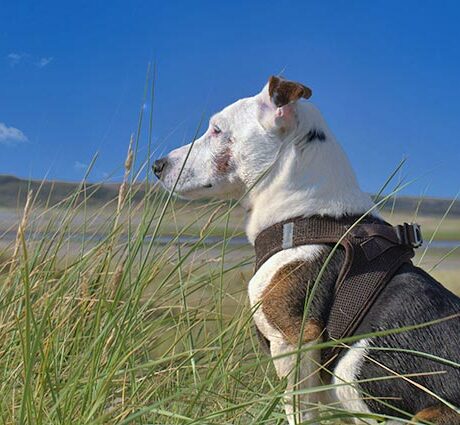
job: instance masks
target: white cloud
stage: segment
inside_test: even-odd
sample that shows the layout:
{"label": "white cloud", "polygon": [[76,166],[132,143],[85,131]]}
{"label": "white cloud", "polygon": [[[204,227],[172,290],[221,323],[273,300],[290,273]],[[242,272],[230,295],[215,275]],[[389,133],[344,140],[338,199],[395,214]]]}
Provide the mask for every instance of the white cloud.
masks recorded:
{"label": "white cloud", "polygon": [[21,143],[28,141],[28,139],[22,131],[18,129],[13,127],[8,127],[5,123],[0,122],[0,144],[13,145]]}
{"label": "white cloud", "polygon": [[88,164],[83,163],[79,161],[75,161],[74,165],[74,169],[79,171],[82,170],[86,170],[88,168]]}
{"label": "white cloud", "polygon": [[7,55],[7,59],[11,67],[12,66],[13,67],[20,63],[23,59],[27,59],[29,56],[28,54],[24,53],[17,53],[13,52]]}
{"label": "white cloud", "polygon": [[11,67],[15,67],[21,63],[32,64],[39,68],[43,68],[47,66],[52,62],[54,58],[50,56],[51,57],[40,57],[34,56],[28,53],[11,52],[6,57]]}
{"label": "white cloud", "polygon": [[54,57],[41,57],[37,63],[36,61],[36,65],[40,68],[43,68],[48,65],[48,64],[52,62],[53,58]]}

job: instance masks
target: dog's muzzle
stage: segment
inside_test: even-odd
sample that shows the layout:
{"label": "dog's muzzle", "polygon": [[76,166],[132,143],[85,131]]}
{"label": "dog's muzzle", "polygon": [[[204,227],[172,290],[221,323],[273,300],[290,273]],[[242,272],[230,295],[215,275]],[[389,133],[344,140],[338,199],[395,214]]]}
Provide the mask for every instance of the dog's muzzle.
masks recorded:
{"label": "dog's muzzle", "polygon": [[168,159],[165,157],[163,158],[161,158],[155,161],[153,166],[152,168],[155,175],[158,179],[161,179],[161,177],[165,170],[168,163]]}

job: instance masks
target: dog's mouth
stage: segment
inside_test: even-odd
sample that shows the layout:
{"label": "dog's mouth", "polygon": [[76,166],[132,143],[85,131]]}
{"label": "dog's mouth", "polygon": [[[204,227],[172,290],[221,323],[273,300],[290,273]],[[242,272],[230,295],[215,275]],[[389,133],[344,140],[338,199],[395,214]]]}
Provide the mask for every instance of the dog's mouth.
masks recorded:
{"label": "dog's mouth", "polygon": [[[209,196],[209,191],[214,188],[214,185],[210,183],[195,185],[192,187],[188,186],[186,187],[180,186],[176,187],[175,191],[176,195],[182,198],[191,200],[192,199],[199,199],[204,197]],[[163,185],[165,188],[164,184]]]}

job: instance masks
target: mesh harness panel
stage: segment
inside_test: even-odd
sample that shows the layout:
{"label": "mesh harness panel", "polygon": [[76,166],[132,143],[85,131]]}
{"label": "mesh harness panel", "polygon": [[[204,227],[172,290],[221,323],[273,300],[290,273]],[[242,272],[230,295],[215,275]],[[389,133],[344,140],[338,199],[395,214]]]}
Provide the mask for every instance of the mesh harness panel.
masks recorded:
{"label": "mesh harness panel", "polygon": [[[256,271],[273,255],[281,250],[304,245],[318,244],[341,245],[345,250],[345,258],[336,281],[332,306],[326,326],[327,336],[330,340],[337,340],[352,336],[385,285],[402,265],[409,262],[414,255],[414,248],[422,243],[419,225],[405,223],[394,227],[384,221],[374,217],[367,217],[346,216],[339,219],[328,217],[313,216],[308,218],[296,218],[278,223],[262,231],[255,240],[256,262]],[[322,358],[323,364],[330,361],[342,348],[338,343],[333,349],[323,350]]]}

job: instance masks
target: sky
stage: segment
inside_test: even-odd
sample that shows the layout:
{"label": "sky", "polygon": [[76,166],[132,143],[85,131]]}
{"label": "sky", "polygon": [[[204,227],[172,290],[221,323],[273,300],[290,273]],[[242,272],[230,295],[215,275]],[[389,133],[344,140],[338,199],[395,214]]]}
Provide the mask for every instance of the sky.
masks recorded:
{"label": "sky", "polygon": [[[460,2],[423,0],[329,1],[160,1],[146,0],[118,1],[6,1],[0,6],[0,173],[35,179],[49,178],[74,181],[82,179],[94,155],[99,154],[88,179],[95,181],[120,178],[130,136],[137,128],[140,111],[148,118],[152,106],[144,91],[148,62],[156,64],[152,147],[157,156],[190,141],[203,116],[208,117],[235,100],[256,94],[271,75],[280,73],[313,88],[312,102],[321,110],[330,127],[348,154],[363,190],[376,192],[402,159],[406,158],[404,169],[395,179],[412,182],[403,193],[453,198],[460,188]],[[147,154],[148,131],[143,130],[139,139],[140,157]]]}

